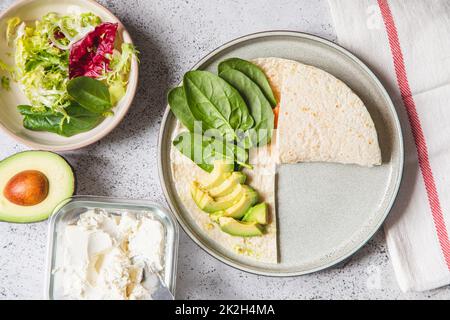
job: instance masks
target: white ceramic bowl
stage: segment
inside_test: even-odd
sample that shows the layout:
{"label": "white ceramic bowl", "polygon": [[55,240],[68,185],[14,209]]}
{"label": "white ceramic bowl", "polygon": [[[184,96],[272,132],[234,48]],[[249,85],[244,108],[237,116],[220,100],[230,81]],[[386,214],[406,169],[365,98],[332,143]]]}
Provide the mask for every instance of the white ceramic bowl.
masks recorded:
{"label": "white ceramic bowl", "polygon": [[[24,128],[22,124],[22,117],[17,110],[16,106],[22,104],[29,104],[28,100],[17,85],[11,80],[11,91],[0,90],[0,128],[19,142],[36,149],[55,151],[65,151],[78,149],[93,143],[102,138],[115,128],[124,117],[132,103],[136,91],[138,78],[138,64],[135,57],[132,62],[126,94],[114,108],[114,116],[108,117],[97,127],[87,132],[70,137],[63,137],[52,133],[31,131]],[[17,2],[5,11],[0,14],[0,59],[11,65],[13,64],[13,59],[9,54],[14,50],[7,46],[6,35],[4,31],[9,18],[16,16],[25,21],[31,21],[39,19],[49,12],[64,14],[71,12],[91,12],[99,16],[103,21],[119,23],[118,38],[124,42],[132,43],[131,37],[119,20],[108,10],[93,0],[22,0]]]}

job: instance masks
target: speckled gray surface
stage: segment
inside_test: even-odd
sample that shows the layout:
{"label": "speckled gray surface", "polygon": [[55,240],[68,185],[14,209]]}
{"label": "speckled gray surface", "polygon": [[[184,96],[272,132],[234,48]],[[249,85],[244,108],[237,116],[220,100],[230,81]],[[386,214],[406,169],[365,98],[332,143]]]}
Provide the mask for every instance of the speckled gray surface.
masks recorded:
{"label": "speckled gray surface", "polygon": [[[191,0],[150,1],[144,0],[125,1],[117,0],[102,0],[101,2],[114,12],[128,28],[141,52],[140,84],[136,98],[130,112],[120,126],[100,142],[81,150],[64,154],[76,170],[78,181],[78,194],[87,194],[150,199],[165,203],[157,176],[157,136],[165,104],[165,94],[168,88],[178,82],[182,74],[208,52],[225,42],[247,33],[275,29],[287,29],[307,32],[335,40],[331,18],[326,1],[288,0],[274,2],[269,0],[225,1]],[[349,260],[339,266],[314,274],[293,278],[272,278],[258,276],[238,271],[221,263],[208,255],[193,243],[185,234],[181,233],[178,267],[177,299],[238,299],[243,298],[266,299],[399,299],[419,299],[423,298],[450,299],[450,287],[419,293],[403,293],[398,289],[388,257],[383,235],[381,230],[367,245]],[[47,222],[37,224],[21,225],[0,223],[0,299],[39,299],[43,297],[45,253],[47,230]],[[0,132],[0,158],[26,149]],[[0,10],[7,8],[14,0],[0,0]]]}

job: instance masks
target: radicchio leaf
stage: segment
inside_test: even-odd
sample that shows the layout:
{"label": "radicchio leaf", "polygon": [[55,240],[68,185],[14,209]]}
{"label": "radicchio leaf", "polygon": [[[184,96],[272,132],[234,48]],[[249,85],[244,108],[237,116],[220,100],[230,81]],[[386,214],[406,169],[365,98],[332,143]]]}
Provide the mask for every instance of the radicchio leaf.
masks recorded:
{"label": "radicchio leaf", "polygon": [[93,78],[96,78],[102,75],[104,71],[109,69],[110,59],[107,57],[113,53],[114,45],[118,24],[105,22],[99,25],[82,39],[72,45],[70,52],[69,63],[69,78],[71,79],[76,77],[85,76]]}

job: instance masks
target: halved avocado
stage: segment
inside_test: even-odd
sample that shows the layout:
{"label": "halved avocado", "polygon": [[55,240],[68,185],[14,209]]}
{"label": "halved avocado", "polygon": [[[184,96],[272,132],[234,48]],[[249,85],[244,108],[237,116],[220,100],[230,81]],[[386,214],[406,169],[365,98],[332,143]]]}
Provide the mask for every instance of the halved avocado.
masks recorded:
{"label": "halved avocado", "polygon": [[227,217],[233,217],[231,218],[241,219],[244,215],[249,209],[251,207],[258,201],[258,196],[257,192],[248,186],[243,186],[244,190],[241,197],[238,202],[226,208],[223,215]]}
{"label": "halved avocado", "polygon": [[219,224],[222,231],[234,236],[248,237],[259,236],[264,235],[264,228],[256,222],[242,222],[232,218],[228,217],[219,217]]}
{"label": "halved avocado", "polygon": [[62,157],[52,152],[40,151],[25,151],[11,156],[5,159],[0,162],[0,220],[10,222],[34,222],[47,219],[59,203],[73,195],[75,184],[75,178],[71,167]]}
{"label": "halved avocado", "polygon": [[256,222],[260,224],[264,225],[268,224],[268,209],[267,204],[263,202],[252,207],[247,211],[242,219],[242,221],[249,222]]}
{"label": "halved avocado", "polygon": [[220,185],[230,176],[234,169],[234,163],[227,160],[214,160],[214,168],[210,174],[204,179],[200,181],[200,184],[203,189],[211,189]]}
{"label": "halved avocado", "polygon": [[193,182],[191,186],[191,194],[194,201],[200,209],[208,213],[211,213],[224,210],[231,207],[236,203],[245,195],[241,192],[237,193],[233,193],[235,197],[225,197],[219,198],[215,200],[206,190],[202,189],[198,182]]}
{"label": "halved avocado", "polygon": [[235,188],[238,184],[242,184],[244,183],[246,179],[246,175],[241,172],[237,171],[232,173],[231,174],[223,183],[216,187],[209,190],[209,194],[213,197],[221,197],[231,193]]}

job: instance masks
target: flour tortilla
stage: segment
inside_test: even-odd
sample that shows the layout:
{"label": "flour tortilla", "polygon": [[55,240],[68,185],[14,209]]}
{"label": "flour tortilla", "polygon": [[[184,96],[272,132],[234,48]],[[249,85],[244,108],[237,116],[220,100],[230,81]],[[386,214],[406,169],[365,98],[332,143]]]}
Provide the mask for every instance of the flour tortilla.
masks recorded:
{"label": "flour tortilla", "polygon": [[348,164],[356,164],[369,167],[381,164],[381,156],[376,129],[368,111],[359,97],[344,83],[330,74],[320,69],[289,60],[277,58],[260,58],[252,61],[261,67],[268,77],[273,89],[278,94],[280,107],[277,134],[278,146],[278,161],[282,163],[313,162],[332,162]]}
{"label": "flour tortilla", "polygon": [[[200,168],[187,157],[182,154],[172,145],[171,150],[171,167],[173,180],[175,185],[176,191],[185,208],[189,213],[201,231],[208,239],[212,239],[218,245],[229,251],[241,256],[245,256],[249,259],[267,263],[278,263],[277,242],[277,234],[275,196],[275,170],[276,162],[274,149],[275,142],[270,143],[272,144],[250,150],[249,155],[249,162],[254,166],[253,170],[243,170],[247,177],[246,183],[255,188],[259,195],[259,201],[268,203],[269,210],[270,222],[266,228],[266,232],[263,236],[257,237],[236,237],[223,232],[217,224],[211,221],[208,214],[200,210],[192,199],[190,192],[190,186],[192,181],[201,179],[208,174]],[[173,134],[172,140],[180,133],[187,130],[178,122]]]}

